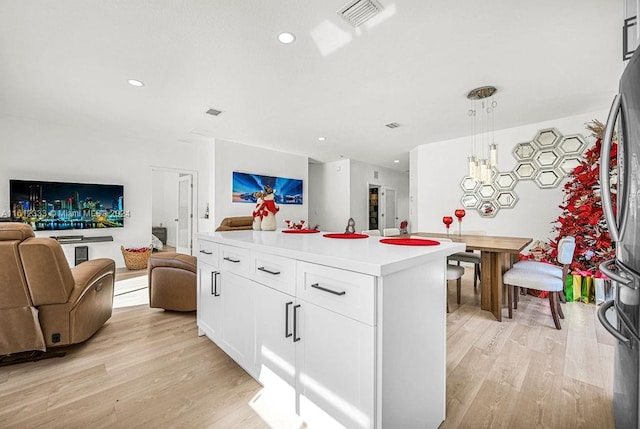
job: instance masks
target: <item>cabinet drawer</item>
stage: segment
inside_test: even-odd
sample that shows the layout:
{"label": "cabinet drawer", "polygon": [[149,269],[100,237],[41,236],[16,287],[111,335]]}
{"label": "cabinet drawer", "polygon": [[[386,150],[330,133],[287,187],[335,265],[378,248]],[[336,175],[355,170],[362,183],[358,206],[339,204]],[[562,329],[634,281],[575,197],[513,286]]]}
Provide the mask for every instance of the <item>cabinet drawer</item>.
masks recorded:
{"label": "cabinet drawer", "polygon": [[299,298],[335,312],[360,321],[373,326],[375,325],[375,277],[359,273],[303,262],[297,262],[297,273],[298,281],[296,287],[296,296]]}
{"label": "cabinet drawer", "polygon": [[201,240],[199,240],[198,245],[198,252],[197,256],[198,260],[206,263],[214,267],[218,267],[218,245],[212,242]]}
{"label": "cabinet drawer", "polygon": [[256,281],[292,296],[295,296],[296,265],[296,261],[288,258],[256,252],[253,257],[252,272],[252,278]]}
{"label": "cabinet drawer", "polygon": [[219,245],[219,266],[221,270],[225,270],[240,275],[247,277],[251,272],[250,250],[226,245]]}

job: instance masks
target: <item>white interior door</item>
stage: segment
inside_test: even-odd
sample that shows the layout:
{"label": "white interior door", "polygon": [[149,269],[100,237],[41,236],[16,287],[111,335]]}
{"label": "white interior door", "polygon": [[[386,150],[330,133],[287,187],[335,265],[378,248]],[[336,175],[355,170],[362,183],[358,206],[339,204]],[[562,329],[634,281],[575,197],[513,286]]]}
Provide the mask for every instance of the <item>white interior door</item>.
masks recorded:
{"label": "white interior door", "polygon": [[384,228],[393,228],[397,227],[397,211],[396,194],[396,190],[391,188],[383,188],[384,206],[383,219]]}
{"label": "white interior door", "polygon": [[175,219],[176,223],[176,252],[192,255],[192,222],[193,216],[192,199],[193,179],[191,174],[178,176],[178,211],[177,209],[178,217]]}

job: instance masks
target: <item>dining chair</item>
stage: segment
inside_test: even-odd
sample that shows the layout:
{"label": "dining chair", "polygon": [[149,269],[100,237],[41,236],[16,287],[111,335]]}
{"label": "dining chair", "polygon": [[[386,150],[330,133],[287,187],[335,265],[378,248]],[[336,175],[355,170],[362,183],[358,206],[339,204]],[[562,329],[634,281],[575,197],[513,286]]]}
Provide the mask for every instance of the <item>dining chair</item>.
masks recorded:
{"label": "dining chair", "polygon": [[375,230],[364,230],[363,229],[362,234],[370,236],[379,236],[381,235],[379,230],[377,229],[373,229]]}
{"label": "dining chair", "polygon": [[524,261],[514,264],[514,267],[506,271],[503,276],[503,283],[508,287],[508,306],[509,318],[512,318],[513,296],[517,296],[520,287],[521,287],[549,292],[549,299],[551,314],[553,318],[556,329],[561,329],[559,318],[564,318],[559,298],[559,293],[564,290],[565,279],[572,261],[576,246],[574,237],[564,237],[558,243],[558,249],[557,262],[562,264],[562,268],[553,266],[547,263],[532,261]]}
{"label": "dining chair", "polygon": [[392,236],[396,236],[400,235],[400,231],[399,228],[384,228],[383,231],[383,236],[387,237]]}
{"label": "dining chair", "polygon": [[[480,269],[481,263],[481,258],[480,254],[472,251],[466,251],[462,252],[458,252],[451,255],[447,258],[450,261],[456,262],[459,267],[461,262],[474,264],[474,289],[476,289],[478,280],[480,280],[481,273]],[[465,231],[465,235],[486,235],[486,231]]]}
{"label": "dining chair", "polygon": [[[457,304],[460,305],[461,283],[461,279],[464,273],[464,268],[460,266],[452,264],[447,263],[446,279],[448,285],[448,281],[452,280],[456,280],[457,300]],[[409,238],[430,240],[442,242],[451,242],[451,239],[419,236],[412,236]],[[448,292],[447,295],[447,312],[449,312],[448,297]]]}

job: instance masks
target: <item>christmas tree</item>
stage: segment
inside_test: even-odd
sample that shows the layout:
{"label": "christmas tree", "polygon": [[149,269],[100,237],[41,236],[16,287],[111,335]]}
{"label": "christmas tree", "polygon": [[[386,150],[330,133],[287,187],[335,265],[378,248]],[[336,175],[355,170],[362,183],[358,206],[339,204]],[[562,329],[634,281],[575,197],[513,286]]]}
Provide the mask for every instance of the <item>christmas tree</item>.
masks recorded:
{"label": "christmas tree", "polygon": [[[554,263],[557,256],[557,244],[562,237],[569,236],[575,237],[576,245],[574,260],[570,268],[575,271],[588,272],[592,275],[597,272],[600,263],[615,256],[615,250],[613,246],[604,215],[602,206],[599,181],[601,148],[604,126],[601,122],[595,120],[587,124],[587,129],[591,131],[596,140],[595,144],[585,152],[584,158],[580,163],[569,175],[569,179],[564,186],[563,191],[565,195],[563,203],[558,206],[562,209],[562,213],[554,223],[553,231],[557,232],[557,237],[551,241],[542,259]],[[615,135],[609,161],[612,202],[615,211],[616,204],[617,164],[617,146]]]}

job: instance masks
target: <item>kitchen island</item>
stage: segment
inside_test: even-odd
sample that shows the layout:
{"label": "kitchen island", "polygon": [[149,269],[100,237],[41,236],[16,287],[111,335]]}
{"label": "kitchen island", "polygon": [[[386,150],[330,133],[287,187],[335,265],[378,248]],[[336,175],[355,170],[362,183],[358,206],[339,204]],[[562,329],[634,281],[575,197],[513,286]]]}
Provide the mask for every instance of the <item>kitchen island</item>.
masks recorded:
{"label": "kitchen island", "polygon": [[387,428],[437,428],[445,417],[446,382],[446,257],[465,248],[463,244],[447,242],[432,246],[401,246],[380,243],[381,238],[345,239],[325,238],[322,233],[289,234],[278,231],[231,231],[200,234],[198,242],[198,333],[207,336],[264,386],[265,393],[275,398],[281,411],[297,416],[310,427]]}

